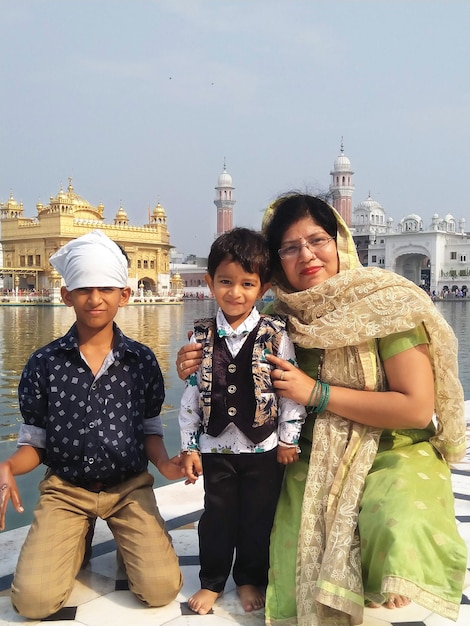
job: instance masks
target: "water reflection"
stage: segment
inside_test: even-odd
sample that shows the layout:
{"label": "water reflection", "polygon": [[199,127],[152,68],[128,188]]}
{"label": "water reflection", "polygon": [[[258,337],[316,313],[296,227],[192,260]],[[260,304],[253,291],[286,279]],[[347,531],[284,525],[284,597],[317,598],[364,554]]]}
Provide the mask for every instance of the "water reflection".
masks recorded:
{"label": "water reflection", "polygon": [[[16,432],[20,421],[17,400],[17,386],[21,372],[29,356],[34,350],[65,333],[74,321],[73,309],[59,306],[43,307],[29,306],[0,307],[0,371],[2,375],[0,382],[0,441],[12,438]],[[166,392],[165,411],[169,411],[178,406],[182,385],[173,369],[177,349],[185,342],[187,329],[192,328],[194,318],[214,315],[215,306],[212,300],[190,302],[180,305],[138,306],[129,306],[119,310],[116,320],[125,334],[144,343],[154,350],[157,357],[165,379]]]}
{"label": "water reflection", "polygon": [[436,301],[436,306],[453,329],[458,340],[459,372],[459,376],[464,389],[466,399],[470,399],[470,353],[468,347],[470,327],[470,302],[465,300]]}

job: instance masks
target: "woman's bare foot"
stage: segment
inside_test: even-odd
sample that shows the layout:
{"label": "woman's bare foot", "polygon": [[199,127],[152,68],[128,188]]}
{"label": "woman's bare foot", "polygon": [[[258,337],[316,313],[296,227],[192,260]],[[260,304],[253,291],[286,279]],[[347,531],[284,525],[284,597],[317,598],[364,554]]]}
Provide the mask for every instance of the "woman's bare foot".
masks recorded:
{"label": "woman's bare foot", "polygon": [[188,599],[188,605],[191,610],[198,614],[203,615],[207,614],[212,608],[217,598],[223,594],[206,589],[201,589]]}
{"label": "woman's bare foot", "polygon": [[375,602],[371,602],[367,604],[368,608],[377,608],[384,607],[390,609],[401,608],[406,606],[410,604],[411,600],[407,597],[396,594],[388,594],[388,600],[382,604],[379,604]]}
{"label": "woman's bare foot", "polygon": [[249,612],[261,609],[265,606],[265,597],[263,593],[256,587],[252,585],[242,585],[237,587],[237,591],[241,601],[241,603],[245,612]]}
{"label": "woman's bare foot", "polygon": [[396,594],[389,594],[388,602],[385,602],[383,606],[390,609],[397,608],[401,608],[410,604],[411,600],[407,597]]}

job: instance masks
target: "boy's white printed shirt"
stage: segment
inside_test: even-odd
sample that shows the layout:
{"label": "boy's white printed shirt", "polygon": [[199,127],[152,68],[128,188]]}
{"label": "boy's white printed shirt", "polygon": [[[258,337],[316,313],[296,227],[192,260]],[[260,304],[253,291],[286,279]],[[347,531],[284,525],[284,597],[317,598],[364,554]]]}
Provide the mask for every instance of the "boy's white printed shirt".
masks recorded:
{"label": "boy's white printed shirt", "polygon": [[[199,404],[199,391],[197,383],[197,372],[188,378],[181,402],[179,417],[182,450],[198,450],[202,453],[230,453],[234,454],[264,452],[274,449],[278,444],[279,439],[287,443],[298,444],[300,431],[306,415],[305,407],[287,398],[278,398],[279,405],[278,418],[278,429],[262,442],[255,444],[241,431],[233,423],[229,424],[219,436],[214,437],[201,432],[202,414]],[[216,327],[219,337],[224,337],[228,348],[233,357],[237,355],[248,335],[256,326],[260,318],[258,310],[254,308],[246,320],[234,330],[227,321],[220,307],[216,316]],[[278,356],[296,365],[294,346],[286,332],[283,332],[280,340]],[[192,344],[196,342],[193,334],[191,340]]]}

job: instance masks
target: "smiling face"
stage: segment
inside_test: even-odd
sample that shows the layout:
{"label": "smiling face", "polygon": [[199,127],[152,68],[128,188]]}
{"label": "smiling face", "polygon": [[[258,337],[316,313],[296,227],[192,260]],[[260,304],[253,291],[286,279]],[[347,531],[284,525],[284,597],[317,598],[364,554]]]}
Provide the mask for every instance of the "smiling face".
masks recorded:
{"label": "smiling face", "polygon": [[205,279],[219,306],[222,310],[228,323],[235,329],[249,316],[257,300],[261,298],[270,284],[262,285],[258,274],[245,271],[239,263],[226,259],[219,264],[216,270],[213,278],[207,273]]}
{"label": "smiling face", "polygon": [[119,308],[126,305],[130,296],[130,288],[106,287],[99,287],[79,288],[69,291],[63,286],[61,292],[62,299],[67,306],[74,308],[77,320],[77,325],[84,330],[100,331],[106,327],[111,326]]}
{"label": "smiling face", "polygon": [[[338,273],[339,265],[335,239],[331,239],[319,249],[310,248],[306,245],[302,245],[298,254],[281,260],[281,264],[287,279],[292,287],[297,291],[301,291],[321,283]],[[293,223],[286,230],[281,241],[281,248],[291,245],[304,244],[308,241],[330,237],[330,235],[310,217],[304,217]]]}

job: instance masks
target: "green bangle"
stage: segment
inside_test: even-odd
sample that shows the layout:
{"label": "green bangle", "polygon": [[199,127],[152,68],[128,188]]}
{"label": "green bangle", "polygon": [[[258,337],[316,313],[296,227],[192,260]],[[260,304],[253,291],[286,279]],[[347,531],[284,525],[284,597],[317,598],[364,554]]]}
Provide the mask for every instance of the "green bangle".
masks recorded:
{"label": "green bangle", "polygon": [[[316,380],[306,406],[307,409],[314,410],[319,393],[320,389],[319,386],[321,385],[320,381]],[[314,399],[315,397],[315,401],[313,401]]]}
{"label": "green bangle", "polygon": [[319,414],[320,413],[324,412],[327,406],[329,401],[330,391],[330,385],[327,383],[322,383],[322,392],[321,396],[320,401],[317,406],[315,412]]}
{"label": "green bangle", "polygon": [[316,381],[315,385],[310,396],[309,401],[307,406],[307,410],[311,413],[316,413],[318,414],[324,412],[326,409],[329,401],[330,393],[330,386],[327,382]]}

